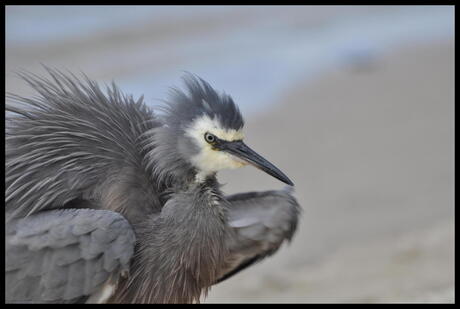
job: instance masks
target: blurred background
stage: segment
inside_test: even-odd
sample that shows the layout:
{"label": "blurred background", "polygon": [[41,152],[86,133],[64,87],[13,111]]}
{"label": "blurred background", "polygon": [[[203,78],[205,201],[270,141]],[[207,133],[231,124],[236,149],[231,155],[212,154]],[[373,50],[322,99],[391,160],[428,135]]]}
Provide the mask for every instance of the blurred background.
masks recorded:
{"label": "blurred background", "polygon": [[[289,247],[284,245],[276,255],[212,288],[206,302],[454,302],[454,8],[450,6],[81,6],[6,6],[6,90],[25,95],[34,95],[13,73],[22,69],[44,74],[41,64],[83,73],[102,83],[115,80],[124,91],[138,97],[144,94],[147,104],[154,106],[166,99],[170,86],[182,86],[181,77],[184,71],[196,73],[218,89],[232,95],[246,117],[246,142],[286,173],[296,185],[296,195],[304,210],[297,233]],[[282,188],[280,182],[255,169],[247,168],[220,173],[226,193]]]}

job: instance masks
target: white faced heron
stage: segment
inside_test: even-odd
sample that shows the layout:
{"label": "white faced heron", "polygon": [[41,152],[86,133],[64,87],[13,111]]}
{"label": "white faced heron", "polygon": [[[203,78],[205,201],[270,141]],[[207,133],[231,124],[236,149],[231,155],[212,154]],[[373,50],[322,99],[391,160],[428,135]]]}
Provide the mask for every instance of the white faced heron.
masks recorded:
{"label": "white faced heron", "polygon": [[[187,91],[173,90],[170,99],[158,115],[145,105],[143,98],[136,100],[122,93],[113,82],[104,92],[93,80],[46,67],[50,77],[46,78],[30,73],[18,73],[39,95],[32,98],[9,94],[6,119],[6,302],[55,302],[188,303],[199,302],[212,285],[222,281],[277,251],[283,242],[290,241],[296,229],[300,208],[292,193],[292,182],[277,168],[243,143],[243,117],[230,96],[215,91],[208,83],[191,73],[184,76]],[[215,173],[221,169],[242,167],[248,163],[290,185],[283,190],[244,193],[227,196],[222,192]]]}

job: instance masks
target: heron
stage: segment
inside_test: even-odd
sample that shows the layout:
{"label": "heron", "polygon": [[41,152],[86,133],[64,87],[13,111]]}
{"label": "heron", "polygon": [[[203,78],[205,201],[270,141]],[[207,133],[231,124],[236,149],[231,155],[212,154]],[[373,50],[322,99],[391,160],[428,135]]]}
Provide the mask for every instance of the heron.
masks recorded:
{"label": "heron", "polygon": [[[294,195],[292,182],[283,172],[244,143],[242,114],[230,95],[216,90],[199,76],[185,71],[183,78],[184,87],[173,87],[161,106],[153,108],[145,103],[143,96],[137,99],[123,93],[113,81],[104,87],[83,73],[78,76],[71,72],[45,66],[46,74],[39,75],[26,71],[18,72],[19,77],[38,94],[31,97],[9,93],[6,107],[5,214],[6,232],[5,293],[7,302],[74,303],[198,303],[206,296],[210,288],[277,252],[283,243],[290,243],[296,230],[301,209]],[[225,195],[217,178],[217,171],[235,168],[251,165],[287,184],[283,189]]]}

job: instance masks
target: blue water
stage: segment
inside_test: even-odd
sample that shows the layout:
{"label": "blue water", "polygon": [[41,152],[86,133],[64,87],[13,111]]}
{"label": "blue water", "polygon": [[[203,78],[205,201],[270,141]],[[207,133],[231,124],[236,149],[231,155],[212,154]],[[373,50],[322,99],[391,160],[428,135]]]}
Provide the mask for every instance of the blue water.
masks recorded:
{"label": "blue water", "polygon": [[[123,90],[136,96],[144,94],[148,103],[157,104],[167,96],[168,86],[181,86],[180,77],[183,71],[189,71],[197,74],[231,95],[245,113],[257,112],[276,102],[281,93],[297,82],[316,77],[323,72],[344,65],[360,58],[378,61],[380,54],[396,49],[403,44],[415,44],[454,39],[454,9],[450,6],[407,6],[383,10],[378,14],[343,15],[315,27],[296,27],[291,24],[289,14],[281,14],[276,19],[264,18],[248,27],[235,27],[227,31],[216,40],[207,36],[193,35],[181,38],[175,50],[168,50],[169,46],[157,46],[154,51],[147,48],[140,55],[146,59],[157,54],[168,53],[182,62],[161,72],[150,73],[146,69],[143,73],[116,79]],[[124,7],[120,6],[102,7],[59,7],[58,15],[55,7],[8,7],[6,23],[7,43],[20,46],[48,40],[58,40],[63,37],[79,36],[88,31],[101,31],[127,26],[141,20],[165,20],[169,18],[199,18],[241,9],[240,7],[176,7],[172,6],[148,7]]]}
{"label": "blue water", "polygon": [[224,7],[215,7],[199,6],[182,9],[177,6],[84,6],[51,6],[42,5],[38,6],[7,6],[6,23],[7,40],[11,44],[28,44],[36,42],[52,41],[70,37],[84,35],[90,32],[110,30],[127,27],[137,22],[147,20],[163,21],[172,18],[194,18],[212,13],[216,14],[229,9]]}

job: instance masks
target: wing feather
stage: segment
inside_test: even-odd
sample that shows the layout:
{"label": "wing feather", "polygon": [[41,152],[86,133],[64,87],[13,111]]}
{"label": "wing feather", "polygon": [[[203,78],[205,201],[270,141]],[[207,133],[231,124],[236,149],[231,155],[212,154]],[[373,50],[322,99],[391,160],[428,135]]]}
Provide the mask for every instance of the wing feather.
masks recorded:
{"label": "wing feather", "polygon": [[6,301],[11,302],[71,302],[82,297],[87,297],[96,292],[111,278],[117,277],[121,271],[128,270],[130,260],[133,254],[135,241],[134,233],[130,225],[120,214],[110,211],[86,209],[67,209],[46,211],[24,218],[8,222],[6,240],[6,278]]}
{"label": "wing feather", "polygon": [[228,243],[230,250],[229,264],[231,265],[225,272],[217,282],[221,282],[255,263],[276,252],[284,241],[291,241],[297,227],[298,219],[300,212],[300,206],[292,194],[291,188],[283,190],[258,192],[251,192],[232,195],[227,197],[227,201],[231,204],[228,210],[228,224],[234,229]]}

